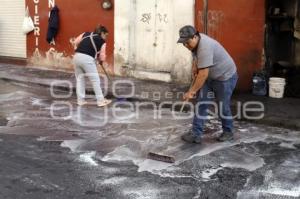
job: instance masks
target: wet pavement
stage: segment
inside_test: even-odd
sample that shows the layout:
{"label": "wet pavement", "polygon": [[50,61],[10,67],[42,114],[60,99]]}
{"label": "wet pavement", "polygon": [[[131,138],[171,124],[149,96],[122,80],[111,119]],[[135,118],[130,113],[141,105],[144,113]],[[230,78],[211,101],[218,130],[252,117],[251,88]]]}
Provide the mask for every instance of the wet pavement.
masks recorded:
{"label": "wet pavement", "polygon": [[[150,104],[141,106],[138,101],[127,101],[119,99],[107,108],[98,108],[93,105],[81,107],[76,106],[74,94],[68,98],[66,92],[55,90],[56,98],[52,97],[49,88],[3,81],[0,82],[0,198],[133,198],[196,198],[247,198],[300,198],[300,132],[292,130],[242,122],[235,122],[236,133],[234,142],[218,143],[213,139],[221,133],[220,122],[212,119],[207,125],[207,132],[202,145],[186,144],[180,140],[180,136],[191,128],[191,120],[190,113],[178,113],[165,108],[160,111],[153,111]],[[173,165],[146,159],[148,151],[158,151],[165,154],[174,156],[176,161]]]}
{"label": "wet pavement", "polygon": [[[180,100],[187,89],[188,89],[189,85],[176,82],[167,83],[165,82],[144,80],[125,77],[112,76],[109,82],[102,73],[100,75],[102,87],[104,92],[111,96],[115,96],[120,98],[124,98],[124,94],[128,98],[141,101],[152,101],[158,103],[169,101],[170,102],[174,102]],[[248,117],[241,116],[238,119],[245,121],[261,124],[286,128],[293,129],[300,131],[300,98],[288,98],[276,99],[265,96],[255,96],[250,93],[242,93],[234,92],[233,99],[231,105],[234,112],[239,109],[247,112],[247,115],[255,116],[257,111],[253,112],[245,109],[244,106],[249,102],[257,102],[263,104],[264,110],[264,117],[258,120],[254,120]],[[70,71],[66,72],[54,70],[42,70],[42,67],[34,66],[29,66],[25,67],[20,65],[0,63],[0,79],[27,84],[36,85],[40,85],[46,87],[54,87],[63,91],[74,90],[76,86],[74,74]],[[91,84],[87,80],[86,88],[86,92],[93,93]],[[243,107],[239,107],[241,102]]]}

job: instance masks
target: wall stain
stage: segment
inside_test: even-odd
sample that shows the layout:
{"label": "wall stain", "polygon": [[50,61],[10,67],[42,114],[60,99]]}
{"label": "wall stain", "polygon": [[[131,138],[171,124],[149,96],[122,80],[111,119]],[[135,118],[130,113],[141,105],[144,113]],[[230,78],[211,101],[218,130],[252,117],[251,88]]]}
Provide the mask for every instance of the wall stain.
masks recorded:
{"label": "wall stain", "polygon": [[32,57],[29,58],[29,64],[34,65],[41,66],[50,69],[59,69],[63,70],[72,71],[73,70],[72,57],[68,56],[65,56],[64,53],[58,51],[51,47],[45,54],[45,56],[41,54],[39,50],[35,50],[32,56]]}
{"label": "wall stain", "polygon": [[209,35],[218,40],[222,37],[222,29],[221,25],[224,20],[225,16],[224,12],[223,11],[215,10],[209,10],[208,13],[208,35]]}
{"label": "wall stain", "polygon": [[249,51],[242,53],[241,54],[237,60],[238,60],[237,64],[239,73],[239,82],[238,89],[247,90],[248,87],[249,89],[249,85],[252,85],[252,76],[254,71],[261,69],[261,56],[262,56],[260,51],[256,49],[249,49]]}

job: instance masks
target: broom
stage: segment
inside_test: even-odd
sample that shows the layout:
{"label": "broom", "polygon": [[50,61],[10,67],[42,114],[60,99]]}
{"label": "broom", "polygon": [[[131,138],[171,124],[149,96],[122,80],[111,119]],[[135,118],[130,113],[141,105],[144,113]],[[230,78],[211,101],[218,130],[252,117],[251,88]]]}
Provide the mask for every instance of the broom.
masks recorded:
{"label": "broom", "polygon": [[[162,154],[161,153],[149,152],[147,156],[148,159],[157,160],[155,161],[160,161],[168,163],[174,163],[175,161],[175,157]],[[169,134],[165,144],[167,144],[169,140],[171,135],[175,130],[176,129],[173,129],[170,134]],[[184,102],[181,107],[180,112],[182,113],[183,110],[185,105],[186,105],[187,101],[184,101]],[[196,79],[196,77],[195,77],[192,82],[189,89],[191,89]]]}

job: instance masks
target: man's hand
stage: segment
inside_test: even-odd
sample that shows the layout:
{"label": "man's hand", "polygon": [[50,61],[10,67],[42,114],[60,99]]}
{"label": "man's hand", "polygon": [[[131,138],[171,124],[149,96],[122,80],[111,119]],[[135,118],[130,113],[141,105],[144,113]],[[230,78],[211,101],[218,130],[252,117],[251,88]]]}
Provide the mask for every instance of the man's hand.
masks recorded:
{"label": "man's hand", "polygon": [[201,89],[208,77],[209,69],[210,68],[203,68],[205,69],[200,69],[199,68],[198,73],[193,81],[193,82],[189,90],[183,97],[184,100],[187,101],[194,98],[197,92]]}
{"label": "man's hand", "polygon": [[188,91],[188,92],[184,94],[183,99],[184,101],[188,101],[195,98],[196,92],[190,91]]}

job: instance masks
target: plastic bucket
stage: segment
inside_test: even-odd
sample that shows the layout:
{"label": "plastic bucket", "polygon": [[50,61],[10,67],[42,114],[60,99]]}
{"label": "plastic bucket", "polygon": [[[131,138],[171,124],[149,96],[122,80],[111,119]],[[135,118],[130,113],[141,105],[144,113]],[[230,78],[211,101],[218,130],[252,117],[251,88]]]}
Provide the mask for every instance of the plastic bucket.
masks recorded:
{"label": "plastic bucket", "polygon": [[269,97],[276,98],[283,98],[284,94],[284,93],[286,82],[285,78],[279,78],[273,77],[269,79]]}

